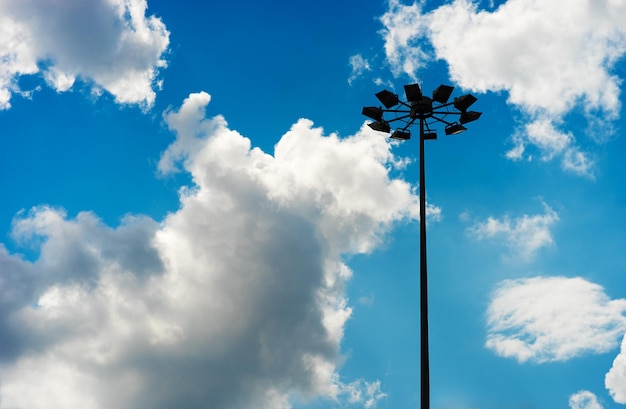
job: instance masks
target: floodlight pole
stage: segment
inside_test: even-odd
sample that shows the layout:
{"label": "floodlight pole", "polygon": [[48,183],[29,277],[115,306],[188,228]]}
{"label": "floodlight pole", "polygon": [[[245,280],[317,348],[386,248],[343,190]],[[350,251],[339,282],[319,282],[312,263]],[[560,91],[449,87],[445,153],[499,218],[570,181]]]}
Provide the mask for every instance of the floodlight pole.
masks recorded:
{"label": "floodlight pole", "polygon": [[430,409],[429,354],[428,321],[428,302],[427,279],[426,225],[426,197],[424,147],[424,120],[420,117],[420,144],[419,148],[420,164],[420,262],[420,389],[421,409]]}
{"label": "floodlight pole", "polygon": [[[445,131],[446,135],[455,135],[466,130],[463,124],[477,120],[482,113],[467,110],[477,99],[470,94],[464,95],[449,103],[448,100],[453,90],[452,86],[442,85],[434,90],[432,98],[423,95],[420,88],[419,84],[404,85],[407,101],[401,101],[398,96],[390,91],[384,90],[376,94],[377,98],[382,102],[386,109],[379,107],[364,107],[362,113],[375,121],[367,126],[377,131],[391,133],[391,123],[396,122],[405,124],[393,132],[390,137],[399,140],[406,140],[411,138],[409,128],[418,120],[420,141],[419,147],[420,169],[419,173],[420,187],[420,318],[420,409],[430,409],[429,343],[428,328],[428,299],[426,233],[426,195],[425,172],[425,139],[437,139],[436,133],[429,126],[438,122],[446,125]],[[459,115],[459,122],[446,119],[451,115]],[[384,113],[390,113],[396,116],[388,120],[383,119]],[[433,107],[433,102],[439,104]]]}

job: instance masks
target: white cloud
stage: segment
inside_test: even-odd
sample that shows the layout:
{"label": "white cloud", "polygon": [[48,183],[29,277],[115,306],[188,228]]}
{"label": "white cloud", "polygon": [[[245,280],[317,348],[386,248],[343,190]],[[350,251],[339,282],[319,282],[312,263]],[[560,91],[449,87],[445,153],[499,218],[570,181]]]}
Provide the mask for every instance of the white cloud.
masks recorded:
{"label": "white cloud", "polygon": [[[528,116],[530,125],[522,127],[523,144],[518,143],[507,156],[513,159],[520,158],[523,153],[522,147],[528,144],[536,146],[544,157],[559,156],[569,147],[576,149],[573,138],[566,132],[556,130],[563,125],[563,118],[576,107],[581,108],[590,124],[611,122],[617,118],[621,107],[619,99],[621,79],[610,73],[613,67],[626,51],[626,28],[623,24],[626,14],[626,4],[614,1],[592,2],[581,0],[538,1],[534,0],[509,0],[493,11],[477,10],[477,3],[469,0],[455,0],[425,13],[417,2],[408,7],[395,1],[390,1],[389,10],[381,19],[385,27],[382,31],[387,58],[395,75],[403,72],[415,78],[415,70],[431,59],[440,59],[447,62],[452,80],[464,88],[479,92],[508,91],[508,102],[519,108]],[[600,135],[594,135],[595,125],[587,130],[595,140],[605,139],[612,126],[606,126],[599,130]],[[563,163],[565,170],[572,169]]]}
{"label": "white cloud", "polygon": [[[250,172],[267,191],[271,200],[285,206],[300,206],[307,210],[321,228],[325,239],[331,240],[334,251],[369,251],[380,239],[372,233],[380,226],[407,215],[414,217],[419,213],[419,204],[406,182],[399,180],[389,180],[387,170],[382,164],[393,164],[397,162],[390,150],[389,142],[364,125],[355,136],[341,140],[334,133],[324,138],[322,128],[313,128],[311,120],[301,119],[276,143],[274,157],[270,156],[256,148],[250,150],[250,141],[228,128],[222,116],[204,120],[204,108],[210,99],[208,93],[191,94],[178,113],[166,112],[165,119],[171,129],[178,132],[177,140],[167,149],[159,163],[161,172],[173,172],[177,162],[182,162],[199,186],[207,185],[215,175],[206,170],[218,165],[226,167],[232,171]],[[198,135],[217,135],[212,139],[199,138]],[[439,208],[428,208],[430,214],[438,214]],[[358,242],[359,249],[350,248]]]}
{"label": "white cloud", "polygon": [[9,108],[12,94],[21,92],[17,83],[20,76],[41,73],[48,84],[60,93],[71,89],[76,80],[81,80],[93,86],[96,95],[103,89],[111,93],[117,102],[139,104],[149,108],[154,101],[158,70],[166,66],[163,54],[169,45],[169,33],[160,19],[153,16],[146,16],[147,0],[98,0],[86,2],[82,0],[0,0],[0,110]]}
{"label": "white cloud", "polygon": [[615,402],[623,404],[626,404],[626,336],[623,337],[620,352],[615,359],[611,368],[605,377],[605,385]]}
{"label": "white cloud", "polygon": [[342,139],[325,133],[307,120],[299,120],[278,142],[273,156],[251,146],[250,140],[228,128],[223,117],[205,118],[204,109],[210,99],[207,93],[191,94],[179,110],[165,113],[165,121],[177,137],[158,164],[164,173],[179,169],[191,174],[195,186],[180,190],[180,208],[158,223],[148,217],[128,216],[117,228],[108,227],[89,211],[72,218],[56,208],[39,207],[17,216],[11,234],[19,242],[39,252],[36,262],[28,262],[0,247],[0,337],[4,343],[0,359],[0,408],[162,408],[289,408],[291,400],[323,397],[372,409],[384,396],[377,381],[343,382],[338,373],[342,358],[339,351],[345,323],[351,313],[343,288],[352,273],[341,256],[373,250],[394,222],[419,216],[418,201],[407,182],[388,178],[388,169],[395,161],[389,143],[364,126],[356,135]]}
{"label": "white cloud", "polygon": [[512,219],[506,215],[501,219],[490,217],[484,222],[476,224],[468,229],[468,234],[480,240],[498,238],[502,238],[513,254],[525,260],[531,260],[540,249],[555,244],[550,229],[555,222],[559,220],[558,214],[552,209],[544,203],[545,214],[541,215],[524,215],[518,218]]}
{"label": "white cloud", "polygon": [[595,394],[591,392],[582,390],[570,396],[569,401],[569,405],[571,409],[603,409],[602,405],[599,402]]}
{"label": "white cloud", "polygon": [[492,295],[487,312],[488,331],[486,346],[500,356],[514,358],[520,362],[531,361],[537,362],[564,361],[588,353],[605,353],[616,347],[619,339],[626,330],[626,300],[621,299],[611,300],[600,286],[580,278],[552,277],[536,277],[527,279],[505,280],[498,285]]}
{"label": "white cloud", "polygon": [[608,69],[626,52],[625,29],[622,22],[626,12],[626,6],[618,2],[557,1],[545,2],[530,0],[509,0],[493,12],[477,11],[475,3],[465,0],[457,0],[433,11],[430,17],[430,35],[437,57],[448,61],[453,80],[465,88],[481,91],[509,90],[509,101],[531,112],[539,110],[561,115],[582,99],[587,109],[601,109],[610,114],[619,111],[619,79],[609,74]]}
{"label": "white cloud", "polygon": [[571,147],[566,150],[562,159],[562,166],[564,170],[592,179],[596,178],[593,171],[594,163],[585,152],[581,152],[577,147]]}
{"label": "white cloud", "polygon": [[374,296],[360,296],[358,299],[358,303],[364,306],[366,306],[371,307],[374,303],[375,300]]}
{"label": "white cloud", "polygon": [[556,155],[562,153],[572,142],[574,136],[570,133],[563,133],[556,130],[551,120],[545,119],[536,120],[526,125],[526,132],[529,142],[539,147],[544,156],[543,159],[546,160],[552,159]]}
{"label": "white cloud", "polygon": [[362,380],[358,380],[347,385],[344,385],[341,392],[348,395],[348,402],[354,404],[358,403],[362,404],[365,409],[371,409],[376,407],[378,401],[388,396],[385,393],[381,392],[381,388],[380,381],[376,381],[370,383]]}
{"label": "white cloud", "polygon": [[371,70],[370,64],[367,59],[363,58],[361,54],[357,54],[350,57],[349,61],[351,68],[351,74],[347,82],[350,84],[357,78],[361,76],[366,72]]}
{"label": "white cloud", "polygon": [[506,157],[512,160],[519,160],[525,157],[529,160],[532,160],[532,155],[526,152],[529,145],[538,149],[542,161],[549,161],[556,157],[561,158],[561,165],[562,169],[568,172],[591,179],[595,178],[593,169],[595,165],[589,154],[581,151],[575,144],[575,138],[571,132],[564,132],[556,128],[553,120],[544,116],[542,119],[536,119],[525,125],[524,130],[518,130],[513,136],[513,140],[514,146],[506,153]]}
{"label": "white cloud", "polygon": [[389,11],[384,14],[380,19],[385,28],[381,31],[385,41],[384,47],[387,59],[395,76],[403,73],[416,80],[417,70],[423,67],[431,58],[420,46],[420,40],[425,36],[428,31],[428,20],[423,17],[421,5],[416,2],[409,6],[401,4],[398,0],[389,0]]}

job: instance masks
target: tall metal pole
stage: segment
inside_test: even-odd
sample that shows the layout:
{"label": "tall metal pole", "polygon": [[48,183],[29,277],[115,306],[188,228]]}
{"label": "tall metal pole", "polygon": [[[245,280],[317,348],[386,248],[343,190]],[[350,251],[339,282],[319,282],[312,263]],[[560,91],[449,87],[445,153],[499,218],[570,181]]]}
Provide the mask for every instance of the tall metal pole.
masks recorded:
{"label": "tall metal pole", "polygon": [[424,120],[420,117],[420,222],[420,350],[421,354],[420,358],[421,364],[420,378],[421,391],[421,409],[430,409],[429,358],[428,329],[428,308],[427,285],[426,233],[426,198],[424,148]]}
{"label": "tall metal pole", "polygon": [[[453,102],[447,102],[453,90],[453,86],[441,85],[434,91],[432,98],[423,95],[418,84],[405,85],[406,101],[401,101],[396,93],[386,90],[379,92],[376,96],[386,109],[374,106],[364,107],[362,113],[375,121],[367,125],[375,131],[391,133],[391,123],[396,121],[405,125],[397,128],[389,137],[398,140],[410,140],[410,127],[419,119],[420,143],[419,148],[420,166],[420,288],[420,409],[430,409],[429,348],[428,323],[428,301],[426,239],[426,197],[424,140],[437,138],[436,133],[429,127],[436,122],[446,124],[445,135],[456,135],[467,129],[462,125],[476,120],[481,116],[481,112],[466,111],[477,99],[470,94],[455,98]],[[382,115],[388,112],[395,114],[395,118],[385,120]],[[450,115],[459,115],[458,122],[447,119]],[[432,105],[435,101],[439,105]],[[452,111],[452,106],[457,111]]]}

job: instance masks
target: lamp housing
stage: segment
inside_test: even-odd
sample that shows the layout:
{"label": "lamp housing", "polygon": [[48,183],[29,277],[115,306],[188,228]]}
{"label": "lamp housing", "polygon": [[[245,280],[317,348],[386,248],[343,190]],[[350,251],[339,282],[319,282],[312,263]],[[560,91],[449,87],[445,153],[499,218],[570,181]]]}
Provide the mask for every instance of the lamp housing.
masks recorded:
{"label": "lamp housing", "polygon": [[407,100],[411,102],[420,100],[422,96],[422,93],[419,84],[416,83],[414,84],[405,85],[404,87]]}
{"label": "lamp housing", "polygon": [[471,111],[461,112],[460,118],[459,120],[461,124],[463,124],[474,121],[478,119],[479,119],[482,114],[482,112]]}
{"label": "lamp housing", "polygon": [[399,103],[399,99],[397,94],[392,93],[392,92],[385,89],[385,90],[379,92],[375,94],[375,95],[384,106],[389,109],[393,107]]}
{"label": "lamp housing", "polygon": [[454,87],[442,84],[433,91],[433,100],[442,104],[448,103],[447,102],[450,96],[453,91]]}
{"label": "lamp housing", "polygon": [[381,120],[382,121],[378,121],[371,123],[367,125],[372,129],[376,131],[385,132],[389,133],[390,131],[390,126],[388,122]]}
{"label": "lamp housing", "polygon": [[363,107],[362,114],[376,121],[381,121],[383,118],[383,112],[382,108],[378,107]]}
{"label": "lamp housing", "polygon": [[390,138],[398,140],[406,140],[410,139],[410,131],[406,130],[407,131],[397,130],[391,134]]}
{"label": "lamp housing", "polygon": [[463,125],[459,124],[451,124],[447,126],[446,125],[445,131],[446,135],[455,135],[463,132],[467,130]]}
{"label": "lamp housing", "polygon": [[473,103],[477,101],[477,98],[470,94],[465,94],[467,95],[464,95],[454,99],[454,103],[453,104],[455,108],[462,112],[465,112]]}

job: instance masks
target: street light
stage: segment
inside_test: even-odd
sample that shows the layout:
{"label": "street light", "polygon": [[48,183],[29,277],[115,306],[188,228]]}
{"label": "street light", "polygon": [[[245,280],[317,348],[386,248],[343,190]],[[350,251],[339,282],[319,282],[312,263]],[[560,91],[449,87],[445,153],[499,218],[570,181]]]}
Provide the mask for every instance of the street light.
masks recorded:
{"label": "street light", "polygon": [[[398,140],[409,140],[411,135],[409,128],[419,121],[420,141],[419,149],[420,163],[420,341],[420,389],[421,409],[430,409],[430,393],[429,370],[427,279],[426,241],[426,200],[424,150],[424,140],[437,139],[437,133],[430,127],[438,122],[445,124],[445,135],[455,135],[468,130],[463,124],[477,120],[481,116],[481,112],[467,111],[470,106],[476,102],[477,98],[470,94],[454,98],[452,102],[447,102],[454,88],[447,85],[441,85],[433,91],[432,98],[423,95],[419,84],[404,85],[406,101],[399,100],[399,96],[390,91],[384,90],[375,95],[385,107],[363,107],[363,114],[376,121],[367,125],[377,131],[391,133],[390,138]],[[391,132],[391,125],[394,121],[403,125]],[[385,113],[391,113],[392,117],[388,120],[383,118]],[[449,116],[459,115],[458,121],[449,119]]]}

